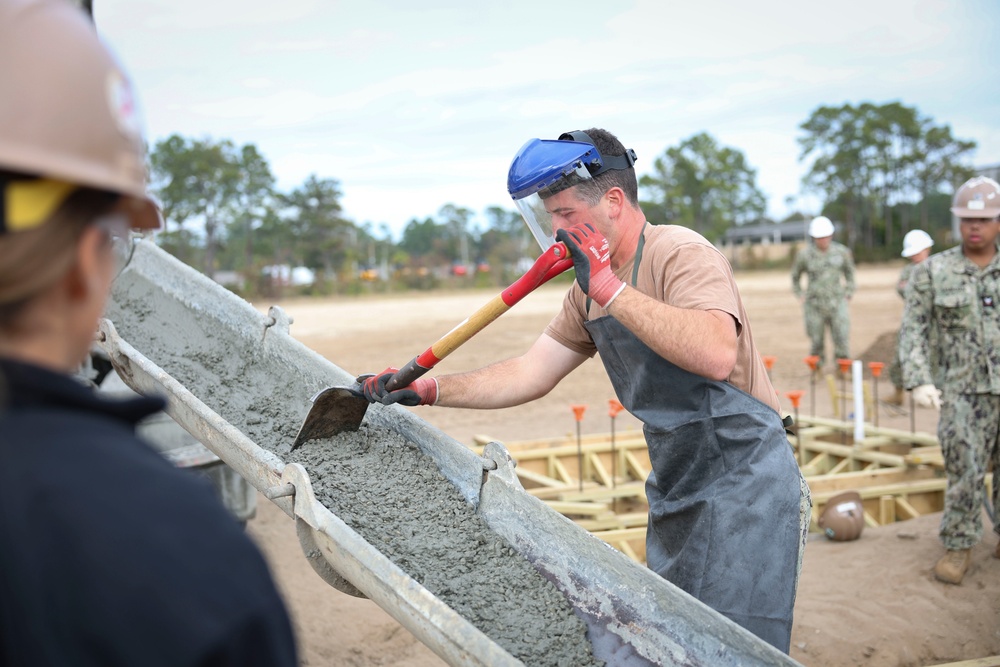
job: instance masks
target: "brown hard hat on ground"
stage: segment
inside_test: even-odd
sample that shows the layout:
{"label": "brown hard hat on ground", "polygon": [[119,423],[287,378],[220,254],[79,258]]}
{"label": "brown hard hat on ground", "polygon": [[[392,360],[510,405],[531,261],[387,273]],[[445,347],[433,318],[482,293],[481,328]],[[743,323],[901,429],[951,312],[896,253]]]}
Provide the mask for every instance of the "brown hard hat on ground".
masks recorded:
{"label": "brown hard hat on ground", "polygon": [[964,183],[955,193],[950,211],[959,218],[984,218],[988,219],[1000,216],[1000,184],[987,176],[976,176]]}
{"label": "brown hard hat on ground", "polygon": [[818,521],[819,526],[828,538],[838,541],[850,541],[859,538],[864,526],[864,512],[860,494],[854,491],[849,491],[837,495],[829,499]]}
{"label": "brown hard hat on ground", "polygon": [[[66,0],[0,0],[0,136],[0,172],[8,173],[5,183],[18,183],[10,174],[26,176],[57,184],[22,195],[29,198],[59,197],[60,184],[104,190],[122,195],[122,212],[128,215],[134,229],[155,229],[161,225],[158,208],[146,192],[145,148],[136,103],[128,77],[109,50],[101,42],[92,23],[80,9]],[[20,230],[45,222],[31,220],[29,215],[21,220]],[[39,202],[38,210],[52,210],[52,202]]]}

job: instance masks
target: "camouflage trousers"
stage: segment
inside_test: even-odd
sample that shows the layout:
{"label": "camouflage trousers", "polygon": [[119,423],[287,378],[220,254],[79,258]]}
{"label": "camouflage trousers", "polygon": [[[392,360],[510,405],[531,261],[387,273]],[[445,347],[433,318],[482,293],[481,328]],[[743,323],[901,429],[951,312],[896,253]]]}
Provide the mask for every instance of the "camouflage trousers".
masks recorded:
{"label": "camouflage trousers", "polygon": [[822,366],[826,362],[824,341],[826,328],[829,328],[833,347],[833,361],[840,358],[849,358],[849,317],[846,299],[841,299],[835,303],[827,303],[819,304],[807,297],[804,306],[804,316],[806,333],[810,340],[810,354],[818,356]]}
{"label": "camouflage trousers", "polygon": [[959,394],[945,391],[942,397],[942,405],[938,428],[938,436],[942,450],[947,478],[943,513],[940,528],[941,541],[948,550],[968,549],[980,541],[983,532],[981,507],[984,491],[984,480],[988,464],[992,461],[995,477],[991,498],[995,517],[1000,509],[1000,447],[1000,396],[989,394]]}

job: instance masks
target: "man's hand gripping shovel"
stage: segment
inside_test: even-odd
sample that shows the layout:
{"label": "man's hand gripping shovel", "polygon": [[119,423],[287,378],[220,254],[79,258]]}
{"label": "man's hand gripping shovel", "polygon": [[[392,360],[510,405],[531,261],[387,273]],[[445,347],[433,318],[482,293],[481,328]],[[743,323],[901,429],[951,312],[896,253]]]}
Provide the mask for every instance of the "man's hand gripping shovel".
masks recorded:
{"label": "man's hand gripping shovel", "polygon": [[[492,322],[535,289],[573,266],[568,250],[562,243],[555,243],[539,257],[531,268],[524,275],[394,374],[386,384],[386,390],[391,391],[405,387],[425,374],[444,358]],[[313,397],[311,407],[292,444],[293,451],[306,441],[331,437],[346,431],[356,431],[360,426],[370,403],[362,394],[360,382],[348,387],[327,387]]]}

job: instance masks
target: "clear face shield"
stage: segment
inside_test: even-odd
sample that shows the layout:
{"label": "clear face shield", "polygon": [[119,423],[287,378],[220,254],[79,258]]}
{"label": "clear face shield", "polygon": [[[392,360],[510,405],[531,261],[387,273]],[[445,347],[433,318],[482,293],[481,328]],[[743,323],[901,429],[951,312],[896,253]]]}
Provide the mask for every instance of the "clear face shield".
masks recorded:
{"label": "clear face shield", "polygon": [[531,139],[520,148],[512,161],[508,174],[507,189],[532,234],[544,253],[554,244],[553,220],[550,211],[556,208],[555,203],[546,201],[569,189],[592,180],[609,169],[622,170],[631,169],[635,161],[635,152],[629,149],[621,156],[602,156],[589,135],[580,131],[561,134],[558,140]]}
{"label": "clear face shield", "polygon": [[576,167],[568,167],[558,180],[522,198],[515,200],[515,204],[532,234],[544,253],[555,243],[552,215],[546,208],[546,201],[554,195],[587,181],[592,180],[592,176],[582,163],[577,163]]}

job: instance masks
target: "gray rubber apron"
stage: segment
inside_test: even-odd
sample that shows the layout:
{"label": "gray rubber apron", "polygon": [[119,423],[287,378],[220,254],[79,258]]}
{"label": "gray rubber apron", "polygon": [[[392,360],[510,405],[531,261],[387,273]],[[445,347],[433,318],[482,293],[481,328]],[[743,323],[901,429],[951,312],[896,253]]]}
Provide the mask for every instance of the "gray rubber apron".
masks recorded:
{"label": "gray rubber apron", "polygon": [[[653,469],[645,485],[650,508],[645,555],[649,567],[672,583],[782,651],[789,651],[800,539],[800,494],[799,473],[778,412],[727,382],[709,380],[686,371],[660,357],[610,315],[586,323],[621,403],[642,422]],[[632,283],[634,287],[645,237],[638,244]]]}

